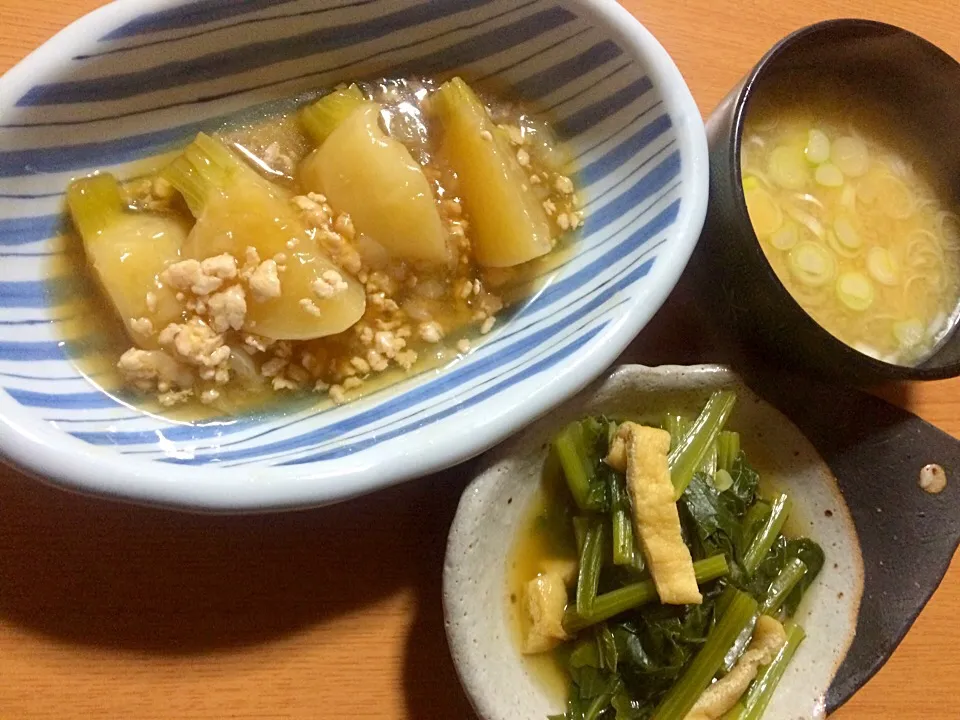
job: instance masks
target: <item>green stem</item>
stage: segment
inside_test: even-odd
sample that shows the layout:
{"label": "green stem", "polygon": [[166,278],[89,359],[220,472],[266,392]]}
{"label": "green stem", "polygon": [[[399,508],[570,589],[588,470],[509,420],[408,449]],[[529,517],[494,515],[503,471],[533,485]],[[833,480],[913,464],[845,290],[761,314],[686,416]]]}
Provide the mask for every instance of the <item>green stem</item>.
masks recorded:
{"label": "green stem", "polygon": [[650,720],[683,720],[716,675],[723,663],[725,655],[745,627],[752,622],[757,609],[757,601],[747,594],[737,591],[727,610],[720,618],[709,634],[706,641],[677,682],[673,685],[654,712]]}
{"label": "green stem", "polygon": [[741,699],[724,715],[723,714],[722,720],[737,720],[744,711],[745,707]]}
{"label": "green stem", "polygon": [[577,548],[577,556],[579,557],[582,553],[587,531],[590,525],[590,518],[585,516],[575,516],[572,520],[573,530]]}
{"label": "green stem", "polygon": [[737,588],[731,584],[727,584],[723,591],[717,599],[715,606],[715,612],[717,617],[721,616],[725,613],[737,592]]}
{"label": "green stem", "polygon": [[663,423],[663,429],[667,431],[671,437],[671,451],[677,446],[687,431],[691,423],[689,419],[681,415],[672,413],[668,413],[664,416]]}
{"label": "green stem", "polygon": [[784,567],[778,575],[772,582],[768,590],[767,595],[761,607],[761,612],[770,615],[776,614],[780,609],[787,598],[807,572],[807,566],[797,558],[792,558]]}
{"label": "green stem", "polygon": [[335,90],[307,107],[300,113],[300,119],[305,129],[317,145],[321,145],[344,120],[366,101],[362,91],[353,84],[346,88]]}
{"label": "green stem", "polygon": [[[770,515],[771,509],[769,503],[762,500],[758,500],[747,511],[742,524],[742,536],[740,540],[740,548],[748,548],[763,527]],[[745,549],[741,552],[745,554]]]}
{"label": "green stem", "polygon": [[743,566],[747,574],[751,575],[755,572],[770,550],[782,530],[790,511],[792,503],[788,495],[782,494],[771,503],[771,512],[764,525],[752,542],[743,559]]}
{"label": "green stem", "polygon": [[785,627],[787,639],[784,645],[770,664],[762,668],[742,700],[742,710],[736,715],[731,713],[727,716],[733,720],[760,720],[767,708],[779,682],[805,636],[803,628],[792,622],[788,622]]}
{"label": "green stem", "polygon": [[554,439],[553,444],[558,457],[571,494],[578,507],[583,510],[589,509],[589,500],[590,486],[594,479],[596,470],[585,443],[583,427],[580,422],[572,422],[563,429]]}
{"label": "green stem", "polygon": [[603,563],[603,552],[605,541],[606,523],[601,519],[594,519],[587,531],[580,559],[576,592],[576,607],[578,613],[584,614],[590,611],[597,593],[599,578]]}
{"label": "green stem", "polygon": [[713,479],[716,473],[718,466],[718,451],[716,441],[708,448],[700,465],[697,470],[705,474],[710,478]]}
{"label": "green stem", "polygon": [[629,504],[623,478],[618,475],[612,475],[610,484],[611,494],[612,555],[613,565],[624,566],[633,565],[635,552],[634,536]]}
{"label": "green stem", "polygon": [[200,216],[210,195],[230,182],[234,176],[248,171],[251,177],[259,177],[247,165],[219,140],[200,132],[193,142],[184,150],[183,154],[161,172],[161,176],[168,180],[184,198],[192,214],[196,217]]}
{"label": "green stem", "polygon": [[701,413],[669,454],[668,461],[677,500],[681,496],[719,434],[731,412],[736,401],[736,395],[731,391],[718,391],[712,394]]}
{"label": "green stem", "polygon": [[[592,625],[605,621],[619,614],[657,600],[658,596],[655,584],[652,580],[646,580],[625,586],[597,596],[593,599],[592,607],[584,614],[569,606],[564,616],[563,627],[567,633],[572,634]],[[719,554],[694,563],[695,574],[698,584],[702,585],[729,574],[729,568],[725,555]]]}
{"label": "green stem", "polygon": [[717,465],[718,469],[722,469],[729,473],[732,473],[734,465],[740,453],[740,437],[739,433],[731,431],[723,431],[719,433],[717,440],[717,448],[718,452]]}
{"label": "green stem", "polygon": [[90,242],[121,217],[127,206],[120,185],[114,176],[109,174],[101,174],[79,179],[71,183],[67,191],[67,201],[73,223],[79,233],[85,242]]}

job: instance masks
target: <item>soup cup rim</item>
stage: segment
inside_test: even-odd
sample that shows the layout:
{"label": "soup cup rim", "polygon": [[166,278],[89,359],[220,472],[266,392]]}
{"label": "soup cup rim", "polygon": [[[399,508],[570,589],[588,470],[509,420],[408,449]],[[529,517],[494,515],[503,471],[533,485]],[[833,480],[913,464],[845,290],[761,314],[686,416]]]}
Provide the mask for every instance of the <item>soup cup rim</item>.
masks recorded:
{"label": "soup cup rim", "polygon": [[763,251],[749,218],[743,186],[740,160],[742,151],[743,132],[751,101],[757,92],[759,82],[781,56],[798,42],[809,37],[843,28],[858,28],[906,35],[929,53],[960,67],[960,62],[928,40],[904,28],[884,22],[859,18],[839,18],[822,21],[801,28],[778,40],[750,70],[734,94],[731,129],[727,144],[729,175],[722,180],[731,184],[737,227],[742,236],[753,240],[746,248],[758,260],[765,279],[782,304],[791,309],[794,322],[800,323],[808,334],[816,334],[831,355],[843,357],[843,362],[858,364],[874,376],[882,376],[892,380],[932,380],[960,376],[960,360],[936,367],[927,366],[953,334],[953,329],[923,362],[916,366],[900,365],[879,360],[857,350],[830,333],[808,313],[792,295],[776,274]]}

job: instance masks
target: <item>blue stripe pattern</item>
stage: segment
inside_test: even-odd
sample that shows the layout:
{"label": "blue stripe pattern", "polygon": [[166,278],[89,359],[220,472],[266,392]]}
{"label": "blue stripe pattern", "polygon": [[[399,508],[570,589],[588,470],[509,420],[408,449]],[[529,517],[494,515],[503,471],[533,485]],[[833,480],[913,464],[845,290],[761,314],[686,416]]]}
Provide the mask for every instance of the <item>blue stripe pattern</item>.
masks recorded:
{"label": "blue stripe pattern", "polygon": [[[64,220],[60,214],[31,217],[18,217],[6,218],[0,217],[0,247],[20,245],[41,241],[51,237],[58,233]],[[0,176],[5,176],[3,170],[3,153],[0,153]],[[30,162],[29,153],[23,153],[25,162]],[[22,168],[13,174],[23,174]]]}
{"label": "blue stripe pattern", "polygon": [[8,282],[0,281],[0,308],[43,308],[49,304],[53,281],[12,281]]}
{"label": "blue stripe pattern", "polygon": [[[15,402],[16,421],[69,442],[79,441],[119,455],[146,472],[155,467],[185,475],[212,464],[223,469],[225,483],[250,476],[236,469],[282,467],[322,473],[351,457],[360,467],[377,453],[393,453],[412,432],[454,423],[465,412],[495,417],[504,404],[522,403],[528,388],[549,385],[567,361],[583,359],[589,347],[623,341],[623,317],[638,311],[637,302],[672,252],[686,194],[677,118],[634,51],[595,24],[588,6],[552,0],[269,0],[195,0],[141,15],[73,49],[58,78],[20,94],[0,93],[0,288],[0,412]],[[45,258],[60,249],[52,241],[63,230],[62,191],[70,177],[109,167],[128,178],[144,171],[132,163],[178,147],[199,130],[215,130],[240,112],[254,114],[275,106],[276,99],[315,88],[317,76],[341,79],[376,76],[387,66],[392,74],[445,76],[454,71],[506,88],[552,114],[556,132],[570,143],[587,213],[576,253],[546,275],[547,284],[503,321],[468,357],[438,372],[428,371],[350,405],[329,410],[293,404],[284,410],[190,425],[138,411],[123,394],[113,395],[95,384],[106,377],[85,377],[71,359],[93,346],[92,338],[68,344],[56,335],[64,320],[53,311],[57,300],[69,295],[70,277],[46,278]]]}
{"label": "blue stripe pattern", "polygon": [[[18,106],[43,106],[123,99],[149,92],[181,87],[185,84],[208,81],[243,72],[314,55],[320,50],[327,51],[377,39],[419,25],[482,6],[490,0],[447,0],[442,3],[427,2],[382,15],[373,20],[320,29],[283,39],[248,43],[230,50],[207,54],[187,61],[174,61],[158,66],[95,80],[81,80],[35,86],[16,102]],[[556,8],[548,12],[574,17],[567,11]]]}
{"label": "blue stripe pattern", "polygon": [[386,433],[367,436],[364,440],[344,445],[328,451],[279,463],[283,465],[301,465],[329,460],[354,454],[435,423],[465,409],[472,407],[513,387],[521,382],[537,375],[553,367],[559,362],[583,347],[606,327],[606,322],[593,328],[583,335],[545,358],[526,367],[519,373],[486,389],[469,399]]}
{"label": "blue stripe pattern", "polygon": [[40,408],[56,408],[62,410],[88,410],[123,407],[123,405],[104,392],[65,393],[55,394],[10,388],[6,391],[15,400],[25,407]]}
{"label": "blue stripe pattern", "polygon": [[200,0],[182,6],[143,15],[132,21],[121,26],[100,38],[105,41],[182,28],[190,28],[227,19],[294,2],[296,0],[245,0],[241,2],[234,0]]}
{"label": "blue stripe pattern", "polygon": [[66,341],[29,342],[13,341],[0,341],[0,360],[11,360],[19,363],[49,360],[64,360],[71,356]]}

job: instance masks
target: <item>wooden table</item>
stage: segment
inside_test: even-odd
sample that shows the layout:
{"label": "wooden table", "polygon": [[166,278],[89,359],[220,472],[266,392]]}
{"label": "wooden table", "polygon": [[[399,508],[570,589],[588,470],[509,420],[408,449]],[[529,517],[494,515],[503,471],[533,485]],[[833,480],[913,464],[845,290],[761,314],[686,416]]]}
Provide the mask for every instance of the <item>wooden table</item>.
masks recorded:
{"label": "wooden table", "polygon": [[[39,718],[405,718],[426,720],[474,717],[458,683],[446,647],[441,616],[440,579],[446,533],[467,473],[455,470],[333,508],[272,517],[212,518],[167,513],[67,495],[0,467],[0,719]],[[774,41],[797,27],[828,17],[864,15],[911,28],[960,58],[960,17],[955,0],[629,0],[624,2],[672,53],[705,114]],[[889,664],[836,716],[841,720],[957,717],[956,698],[960,689],[960,565],[956,560],[943,584]],[[104,3],[99,0],[0,0],[0,72],[6,69],[68,22]],[[712,360],[711,349],[676,343],[681,304],[674,298],[628,352],[628,359],[648,362]],[[960,380],[883,390],[888,397],[960,437]]]}

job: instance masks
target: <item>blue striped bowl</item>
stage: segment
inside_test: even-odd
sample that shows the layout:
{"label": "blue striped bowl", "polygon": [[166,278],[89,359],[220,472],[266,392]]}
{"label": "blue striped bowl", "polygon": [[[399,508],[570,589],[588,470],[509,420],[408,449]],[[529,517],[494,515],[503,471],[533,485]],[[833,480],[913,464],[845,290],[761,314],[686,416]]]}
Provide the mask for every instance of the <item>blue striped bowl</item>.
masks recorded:
{"label": "blue striped bowl", "polygon": [[[654,38],[613,0],[198,0],[121,0],[91,14],[63,31],[0,79],[0,450],[11,462],[64,487],[138,501],[212,511],[257,510],[304,506],[336,501],[449,466],[490,447],[585,386],[608,366],[653,315],[675,284],[692,251],[704,219],[708,181],[705,134],[698,111],[675,65]],[[470,80],[506,86],[551,117],[572,148],[588,216],[581,240],[547,287],[520,307],[465,359],[338,408],[297,410],[190,424],[151,415],[97,385],[75,362],[83,344],[63,340],[66,326],[53,256],[63,251],[56,237],[62,225],[62,191],[71,178],[105,167],[127,179],[154,168],[199,130],[217,128],[226,117],[311,89],[358,77],[407,74],[444,75],[456,71]]]}

